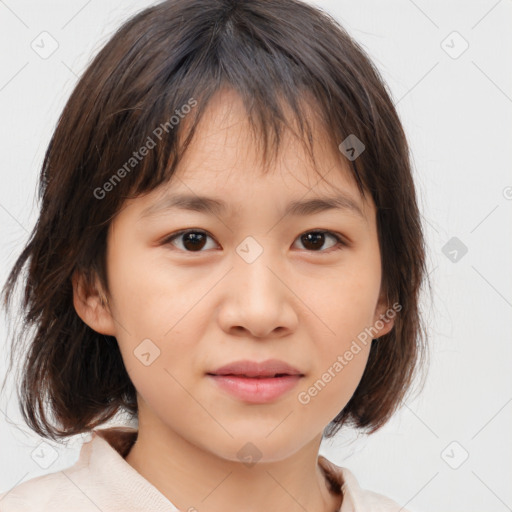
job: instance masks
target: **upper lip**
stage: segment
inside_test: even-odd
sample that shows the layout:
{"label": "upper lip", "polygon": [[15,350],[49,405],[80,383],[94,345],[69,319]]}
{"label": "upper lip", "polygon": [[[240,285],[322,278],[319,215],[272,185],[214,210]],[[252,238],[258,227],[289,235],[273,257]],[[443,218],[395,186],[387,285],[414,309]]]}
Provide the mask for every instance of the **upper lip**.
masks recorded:
{"label": "upper lip", "polygon": [[241,360],[233,362],[218,368],[211,372],[207,372],[211,375],[237,375],[251,377],[273,377],[278,374],[293,375],[303,375],[299,370],[283,361],[275,359],[269,359],[262,362],[258,362],[249,360]]}

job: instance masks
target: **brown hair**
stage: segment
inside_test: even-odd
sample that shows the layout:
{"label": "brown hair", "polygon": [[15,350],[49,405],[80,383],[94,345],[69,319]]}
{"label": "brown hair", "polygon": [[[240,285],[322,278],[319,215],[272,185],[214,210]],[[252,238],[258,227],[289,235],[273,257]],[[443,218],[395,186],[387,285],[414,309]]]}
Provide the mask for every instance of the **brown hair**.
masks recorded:
{"label": "brown hair", "polygon": [[[242,96],[250,124],[263,142],[262,155],[266,162],[269,146],[277,153],[283,128],[292,126],[282,107],[287,107],[300,127],[301,140],[312,142],[311,130],[306,114],[306,102],[325,127],[329,141],[344,160],[338,145],[353,133],[366,147],[357,159],[346,159],[363,197],[369,192],[377,208],[377,228],[382,257],[382,284],[390,303],[398,302],[402,308],[391,331],[373,342],[364,375],[348,404],[323,432],[330,438],[347,422],[373,433],[385,423],[400,404],[413,383],[418,368],[425,368],[426,338],[418,307],[420,287],[426,275],[424,243],[407,142],[398,116],[384,82],[363,50],[329,14],[297,0],[167,0],[136,15],[121,26],[89,65],[70,96],[46,151],[39,181],[40,215],[27,243],[4,284],[4,307],[10,309],[15,287],[27,262],[28,270],[22,296],[22,327],[12,341],[11,366],[15,347],[20,350],[32,327],[35,331],[26,352],[18,394],[24,419],[37,434],[55,439],[89,431],[122,411],[137,416],[136,391],[127,374],[115,337],[98,334],[80,319],[73,306],[72,274],[80,270],[92,286],[94,275],[108,293],[105,261],[107,228],[125,200],[148,192],[170,180],[212,95],[228,86]],[[126,165],[135,150],[149,144],[149,137],[157,144],[128,171]],[[187,110],[187,124],[178,121]],[[159,126],[162,137],[156,140]]]}

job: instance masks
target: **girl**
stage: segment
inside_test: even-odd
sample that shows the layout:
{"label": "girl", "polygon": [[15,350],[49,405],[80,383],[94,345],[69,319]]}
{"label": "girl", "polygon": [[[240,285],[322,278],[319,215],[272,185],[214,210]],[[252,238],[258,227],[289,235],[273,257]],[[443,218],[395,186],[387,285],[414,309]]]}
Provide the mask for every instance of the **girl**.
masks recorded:
{"label": "girl", "polygon": [[[36,511],[265,511],[356,512],[405,510],[392,499],[361,488],[352,472],[319,456],[320,441],[334,436],[342,426],[351,425],[371,433],[383,426],[406,396],[424,354],[425,338],[418,308],[419,291],[425,276],[424,243],[404,132],[385,85],[366,54],[330,16],[299,0],[167,0],[138,14],[121,27],[91,63],[71,95],[46,152],[39,184],[41,211],[29,241],[13,267],[4,288],[4,307],[10,308],[15,287],[28,263],[23,299],[24,324],[13,340],[13,349],[35,328],[24,363],[20,398],[25,421],[38,435],[55,440],[90,432],[75,466],[32,479],[0,495],[1,512]],[[100,428],[119,412],[129,412],[135,426]]]}

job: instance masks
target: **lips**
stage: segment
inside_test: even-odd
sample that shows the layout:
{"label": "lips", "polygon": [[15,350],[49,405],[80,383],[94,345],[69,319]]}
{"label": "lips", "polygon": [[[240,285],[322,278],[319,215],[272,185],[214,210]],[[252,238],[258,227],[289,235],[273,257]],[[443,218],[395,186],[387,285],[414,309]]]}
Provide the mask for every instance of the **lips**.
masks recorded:
{"label": "lips", "polygon": [[241,360],[230,363],[208,373],[209,375],[226,376],[230,375],[233,376],[251,378],[266,378],[292,376],[303,376],[303,374],[296,368],[283,361],[275,359],[270,359],[260,362],[245,360]]}
{"label": "lips", "polygon": [[212,372],[207,372],[207,377],[223,392],[243,403],[254,405],[269,404],[287,396],[298,383],[304,375],[296,368],[283,361],[275,359],[270,359],[262,362],[246,360],[236,361],[221,367]]}

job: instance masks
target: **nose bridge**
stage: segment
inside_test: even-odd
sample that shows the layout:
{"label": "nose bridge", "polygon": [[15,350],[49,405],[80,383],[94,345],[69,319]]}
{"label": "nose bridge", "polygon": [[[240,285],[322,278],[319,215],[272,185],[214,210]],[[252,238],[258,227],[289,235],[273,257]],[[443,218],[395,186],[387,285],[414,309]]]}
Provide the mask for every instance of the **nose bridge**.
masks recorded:
{"label": "nose bridge", "polygon": [[236,250],[237,256],[234,260],[235,281],[240,283],[242,290],[245,289],[249,295],[246,300],[253,300],[257,302],[263,298],[266,304],[276,300],[278,295],[283,295],[282,284],[274,274],[278,272],[281,267],[281,263],[278,259],[277,254],[270,245],[260,238],[260,242],[251,236],[247,236],[237,247]]}
{"label": "nose bridge", "polygon": [[286,282],[286,278],[280,279],[279,274],[283,272],[283,266],[278,257],[279,250],[274,251],[270,246],[267,247],[252,237],[248,237],[236,247],[236,254],[233,255],[233,267],[226,292],[224,296],[224,304],[221,310],[220,320],[225,330],[243,328],[256,336],[267,336],[275,330],[280,332],[284,329],[293,329],[296,324],[296,315],[291,299],[292,294],[282,282]]}

